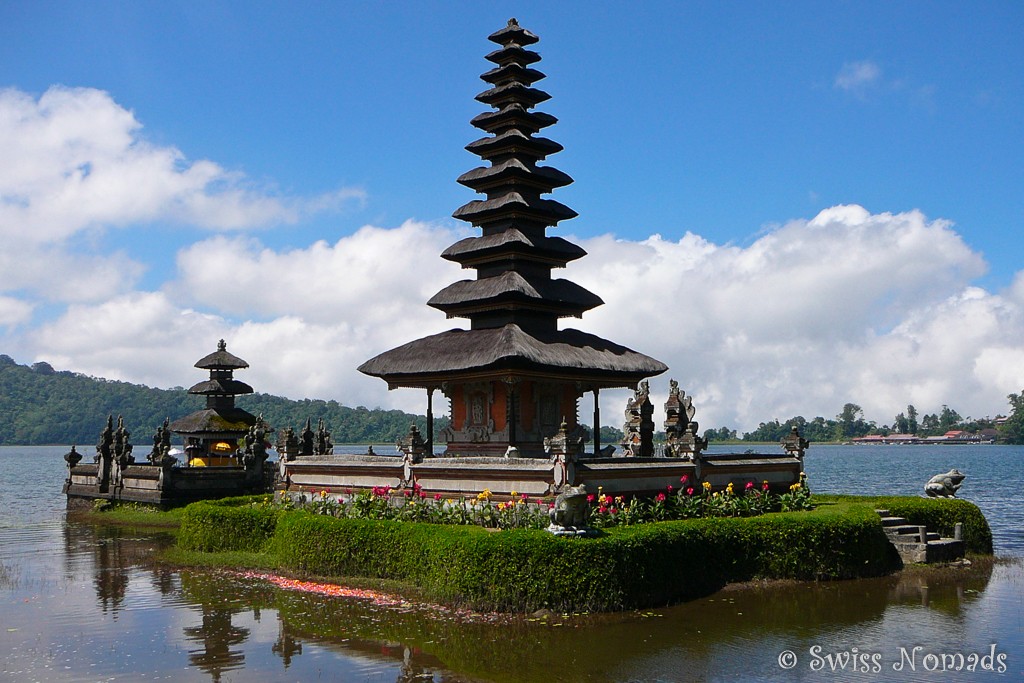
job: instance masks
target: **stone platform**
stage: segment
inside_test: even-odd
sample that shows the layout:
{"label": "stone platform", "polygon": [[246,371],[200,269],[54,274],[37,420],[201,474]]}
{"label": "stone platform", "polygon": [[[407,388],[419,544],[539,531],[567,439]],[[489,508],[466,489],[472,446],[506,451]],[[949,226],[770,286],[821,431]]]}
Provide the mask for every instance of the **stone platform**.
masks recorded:
{"label": "stone platform", "polygon": [[700,455],[691,461],[680,458],[590,457],[567,458],[562,455],[546,458],[504,457],[427,457],[415,460],[406,456],[364,455],[301,456],[281,463],[280,489],[289,491],[356,490],[385,485],[397,490],[419,486],[426,493],[458,496],[475,495],[487,488],[496,497],[511,496],[512,492],[540,497],[554,495],[567,486],[585,485],[588,490],[596,493],[599,487],[608,495],[656,495],[669,487],[680,488],[684,476],[688,486],[700,487],[706,480],[714,490],[723,490],[730,482],[738,488],[750,481],[760,487],[765,480],[775,492],[784,492],[801,478],[802,460],[789,454],[746,454],[718,455]]}

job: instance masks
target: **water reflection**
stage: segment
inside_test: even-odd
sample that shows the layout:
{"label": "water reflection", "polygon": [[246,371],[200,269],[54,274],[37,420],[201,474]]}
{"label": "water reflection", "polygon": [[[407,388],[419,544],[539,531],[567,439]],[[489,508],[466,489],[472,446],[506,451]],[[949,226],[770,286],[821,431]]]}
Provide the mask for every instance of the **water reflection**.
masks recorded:
{"label": "water reflection", "polygon": [[[449,681],[610,681],[765,680],[769,681],[868,680],[974,680],[978,674],[948,672],[935,676],[923,671],[874,674],[808,670],[808,650],[815,645],[836,652],[853,647],[883,654],[886,665],[898,659],[899,647],[925,646],[931,651],[986,652],[992,643],[1009,655],[1010,673],[1020,676],[1024,657],[1024,567],[1020,561],[976,567],[970,572],[916,573],[865,581],[737,587],[676,607],[627,614],[465,621],[442,611],[414,607],[386,608],[367,602],[297,593],[238,576],[202,571],[178,571],[150,563],[155,550],[173,540],[165,534],[66,521],[58,492],[62,475],[61,447],[52,450],[53,482],[39,476],[52,468],[34,467],[41,450],[0,449],[0,603],[7,631],[0,630],[0,680],[84,681],[156,679],[193,682],[268,680]],[[1018,496],[1023,450],[977,450],[971,473],[979,503],[989,513],[998,548],[1024,549]],[[807,464],[824,488],[830,468],[842,474],[836,481],[868,481],[853,470],[855,462],[875,472],[889,453],[859,449],[850,455],[838,448]],[[945,460],[957,452],[942,451],[942,461],[914,463],[914,472],[949,469]],[[801,661],[794,670],[779,669],[777,656],[791,649]],[[925,451],[900,452],[900,468],[910,460],[927,460]],[[1002,517],[1002,506],[1016,510]]]}

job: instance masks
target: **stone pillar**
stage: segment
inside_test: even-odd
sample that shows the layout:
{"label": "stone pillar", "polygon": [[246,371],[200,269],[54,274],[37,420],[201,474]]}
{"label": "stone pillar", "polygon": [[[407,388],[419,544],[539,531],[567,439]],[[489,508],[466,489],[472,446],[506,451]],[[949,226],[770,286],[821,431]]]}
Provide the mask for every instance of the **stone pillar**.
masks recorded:
{"label": "stone pillar", "polygon": [[601,445],[600,432],[601,426],[600,417],[599,388],[593,388],[594,398],[594,412],[593,425],[594,433],[593,437],[594,447],[594,457],[600,457]]}

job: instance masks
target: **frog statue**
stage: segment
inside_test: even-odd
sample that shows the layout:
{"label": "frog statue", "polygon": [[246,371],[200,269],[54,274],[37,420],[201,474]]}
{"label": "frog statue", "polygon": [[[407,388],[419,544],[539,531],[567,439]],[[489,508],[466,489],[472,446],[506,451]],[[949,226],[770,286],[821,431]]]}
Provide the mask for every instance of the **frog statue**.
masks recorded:
{"label": "frog statue", "polygon": [[557,535],[586,535],[589,531],[586,527],[589,507],[588,496],[585,485],[574,487],[567,487],[557,496],[553,507],[549,512],[551,522],[548,531]]}
{"label": "frog statue", "polygon": [[966,475],[960,472],[956,469],[951,469],[949,472],[937,475],[931,478],[924,487],[926,493],[931,497],[952,498],[960,488]]}

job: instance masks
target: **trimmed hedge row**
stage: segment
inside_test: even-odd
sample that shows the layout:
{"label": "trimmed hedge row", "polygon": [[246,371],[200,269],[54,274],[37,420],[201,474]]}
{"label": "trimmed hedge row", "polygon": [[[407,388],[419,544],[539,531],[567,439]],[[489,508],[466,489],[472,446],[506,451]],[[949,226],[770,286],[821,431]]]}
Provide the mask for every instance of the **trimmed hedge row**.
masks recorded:
{"label": "trimmed hedge row", "polygon": [[927,526],[930,531],[936,531],[946,537],[953,537],[956,522],[963,522],[963,537],[968,552],[982,554],[993,554],[992,532],[986,519],[980,509],[974,504],[968,501],[959,499],[945,499],[899,496],[880,496],[876,497],[833,495],[816,496],[814,500],[824,502],[828,501],[843,502],[866,503],[877,509],[888,509],[891,515],[906,518],[910,524]]}
{"label": "trimmed hedge row", "polygon": [[821,507],[811,512],[779,513],[757,517],[696,519],[611,528],[592,538],[565,538],[534,530],[495,531],[473,526],[450,526],[408,522],[336,518],[300,510],[284,512],[255,502],[253,497],[192,504],[184,512],[178,542],[183,549],[210,552],[235,550],[272,553],[281,568],[324,576],[392,579],[418,586],[430,600],[482,610],[531,611],[544,607],[559,611],[616,610],[669,604],[708,594],[731,582],[763,578],[810,580],[854,578],[887,574],[901,566],[898,556],[886,538],[874,508],[883,506],[913,522],[951,534],[953,523],[961,520],[970,551],[991,553],[991,533],[980,511],[967,501],[845,496],[820,496]]}
{"label": "trimmed hedge row", "polygon": [[711,593],[727,583],[758,578],[831,579],[881,575],[899,567],[898,558],[882,532],[877,516],[865,505],[821,512],[776,514],[753,518],[701,519],[613,528],[595,538],[560,538],[536,529],[493,532],[480,528],[334,518],[297,511],[281,516],[271,547],[283,567],[326,576],[358,576],[400,580],[417,585],[433,600],[485,610],[530,611],[545,607],[557,610],[613,610],[672,603]]}
{"label": "trimmed hedge row", "polygon": [[186,506],[182,516],[177,544],[184,549],[203,552],[239,551],[258,552],[264,550],[274,533],[281,511],[268,504],[268,496],[235,497],[212,501],[200,501]]}

